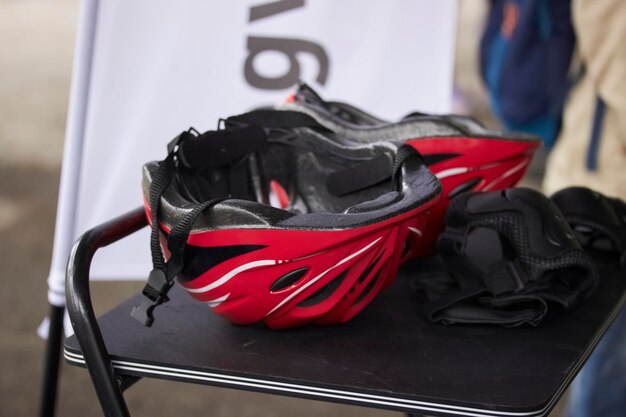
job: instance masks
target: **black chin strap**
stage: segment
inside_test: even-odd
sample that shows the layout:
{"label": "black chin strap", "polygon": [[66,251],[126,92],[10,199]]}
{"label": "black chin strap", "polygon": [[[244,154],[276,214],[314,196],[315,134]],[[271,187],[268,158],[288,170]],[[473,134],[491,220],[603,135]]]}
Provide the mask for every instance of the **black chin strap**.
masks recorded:
{"label": "black chin strap", "polygon": [[[227,142],[245,137],[247,145],[255,149],[264,144],[265,136],[260,137],[258,130],[243,129],[235,135],[231,132],[226,132],[222,135],[213,135],[209,138],[195,136],[189,131],[183,132],[168,145],[168,156],[160,163],[157,171],[152,180],[150,191],[151,227],[150,245],[153,267],[142,293],[142,299],[140,305],[133,308],[130,315],[146,326],[151,326],[154,321],[153,311],[159,305],[169,300],[167,295],[174,283],[174,279],[183,269],[184,250],[195,219],[202,213],[224,199],[213,199],[197,204],[178,221],[171,230],[167,239],[167,245],[171,255],[168,261],[165,261],[160,244],[160,228],[159,224],[160,204],[161,197],[174,178],[177,164],[182,163],[188,167],[197,168],[204,168],[207,164],[212,165],[226,164],[237,158],[242,158],[242,147],[227,146]],[[214,153],[208,161],[196,157],[196,153],[211,152],[219,150],[222,157],[219,161]],[[232,152],[225,152],[229,149],[237,149]]]}

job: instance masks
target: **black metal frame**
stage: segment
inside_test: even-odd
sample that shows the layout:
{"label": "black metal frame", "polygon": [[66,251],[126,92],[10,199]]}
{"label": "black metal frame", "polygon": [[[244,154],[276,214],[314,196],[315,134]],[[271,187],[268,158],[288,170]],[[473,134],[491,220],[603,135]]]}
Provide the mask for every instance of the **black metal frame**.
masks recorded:
{"label": "black metal frame", "polygon": [[65,310],[65,306],[57,306],[51,305],[49,315],[49,332],[47,340],[45,356],[45,367],[44,371],[41,395],[39,417],[53,417],[55,413],[56,405],[58,381],[60,372],[60,356],[64,330],[63,321]]}
{"label": "black metal frame", "polygon": [[86,362],[89,366],[87,367],[102,408],[106,416],[129,417],[130,415],[122,393],[140,378],[130,376],[116,375],[100,331],[94,312],[90,294],[89,282],[90,268],[93,257],[97,250],[121,239],[139,230],[148,224],[142,206],[130,212],[98,226],[88,231],[79,238],[72,249],[68,262],[66,277],[66,285],[67,307],[69,315]]}
{"label": "black metal frame", "polygon": [[[109,417],[131,417],[123,395],[124,391],[142,378],[116,374],[99,328],[94,312],[90,294],[89,281],[91,262],[97,250],[115,242],[147,226],[147,221],[142,206],[132,211],[100,225],[84,233],[75,243],[70,255],[66,275],[66,286],[67,308],[72,323],[97,395],[105,415]],[[62,324],[53,328],[58,330],[50,338],[48,347],[46,374],[44,385],[41,415],[53,416],[56,396],[56,388],[62,333],[62,325],[64,309],[62,307],[52,316]],[[422,417],[415,414],[406,414],[410,417]]]}

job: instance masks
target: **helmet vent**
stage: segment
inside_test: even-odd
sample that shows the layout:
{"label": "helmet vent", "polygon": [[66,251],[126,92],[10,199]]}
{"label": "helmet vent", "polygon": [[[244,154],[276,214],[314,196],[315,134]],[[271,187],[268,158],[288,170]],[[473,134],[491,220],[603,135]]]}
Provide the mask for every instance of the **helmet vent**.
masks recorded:
{"label": "helmet vent", "polygon": [[382,256],[382,253],[378,255],[378,256],[366,269],[357,280],[357,283],[362,283],[369,275],[374,267],[379,261]]}
{"label": "helmet vent", "polygon": [[483,179],[482,177],[476,177],[471,179],[461,184],[448,193],[448,199],[451,199],[463,192],[470,191],[476,187]]}
{"label": "helmet vent", "polygon": [[424,162],[427,166],[430,166],[456,157],[460,155],[459,154],[451,153],[437,153],[433,154],[426,154],[422,155]]}
{"label": "helmet vent", "polygon": [[306,266],[289,272],[278,279],[273,283],[270,289],[271,292],[277,292],[287,288],[293,285],[305,275],[308,270]]}
{"label": "helmet vent", "polygon": [[307,298],[298,304],[298,307],[310,307],[314,305],[318,304],[327,299],[330,295],[334,293],[346,277],[348,273],[349,269],[347,269],[328,283],[323,287]]}
{"label": "helmet vent", "polygon": [[360,302],[371,292],[374,287],[380,276],[380,270],[379,270],[374,278],[370,281],[366,287],[358,297],[354,304],[358,304]]}
{"label": "helmet vent", "polygon": [[181,274],[177,277],[179,281],[190,281],[196,278],[208,270],[218,265],[231,259],[267,247],[264,245],[242,245],[203,247],[192,245],[187,245],[184,254],[184,268]]}

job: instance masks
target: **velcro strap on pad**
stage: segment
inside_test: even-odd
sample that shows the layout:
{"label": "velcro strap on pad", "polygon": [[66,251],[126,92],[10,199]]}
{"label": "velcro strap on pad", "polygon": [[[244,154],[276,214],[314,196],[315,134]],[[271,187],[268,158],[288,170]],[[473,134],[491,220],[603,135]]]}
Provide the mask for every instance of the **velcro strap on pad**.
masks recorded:
{"label": "velcro strap on pad", "polygon": [[379,155],[371,159],[338,171],[336,171],[328,176],[326,184],[329,192],[336,196],[343,196],[375,185],[391,178],[392,174],[392,165],[389,157],[385,155]]}
{"label": "velcro strap on pad", "polygon": [[455,279],[444,267],[434,260],[435,265],[426,272],[419,274],[413,283],[413,287],[420,301],[419,311],[428,318],[431,322],[445,324],[493,324],[508,327],[514,327],[525,325],[537,326],[543,318],[547,312],[547,303],[541,299],[533,296],[503,296],[495,297],[483,289],[476,287],[472,287],[460,290],[456,284]]}
{"label": "velcro strap on pad", "polygon": [[497,295],[508,293],[516,293],[523,289],[528,281],[528,277],[519,273],[521,268],[512,261],[503,260],[492,265],[482,277],[482,283],[492,294]]}
{"label": "velcro strap on pad", "polygon": [[325,130],[328,130],[310,116],[304,113],[293,111],[269,110],[257,110],[246,113],[230,117],[226,119],[226,126],[261,126],[267,128],[289,128],[306,127]]}
{"label": "velcro strap on pad", "polygon": [[191,138],[182,142],[179,149],[178,154],[179,159],[186,167],[199,169],[223,166],[235,162],[244,157],[262,149],[267,145],[267,134],[262,128],[255,126],[247,126],[247,127],[217,131],[209,131],[197,137]]}

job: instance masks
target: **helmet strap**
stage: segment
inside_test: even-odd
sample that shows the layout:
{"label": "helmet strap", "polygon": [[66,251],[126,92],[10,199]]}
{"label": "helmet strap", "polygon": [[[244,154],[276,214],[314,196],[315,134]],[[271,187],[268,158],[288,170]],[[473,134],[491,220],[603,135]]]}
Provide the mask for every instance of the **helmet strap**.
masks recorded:
{"label": "helmet strap", "polygon": [[130,315],[145,326],[151,326],[154,321],[153,311],[159,305],[169,300],[167,295],[174,283],[174,278],[182,271],[185,245],[193,224],[198,215],[208,208],[218,203],[222,199],[213,199],[196,205],[191,211],[187,212],[181,220],[174,225],[168,236],[168,248],[171,255],[167,263],[164,258],[160,243],[159,214],[161,197],[170,184],[176,172],[177,154],[181,142],[191,136],[191,131],[185,131],[168,144],[169,155],[161,162],[152,182],[150,190],[151,226],[151,232],[150,243],[153,268],[149,275],[147,282],[142,291],[142,299],[140,305],[133,308]]}

